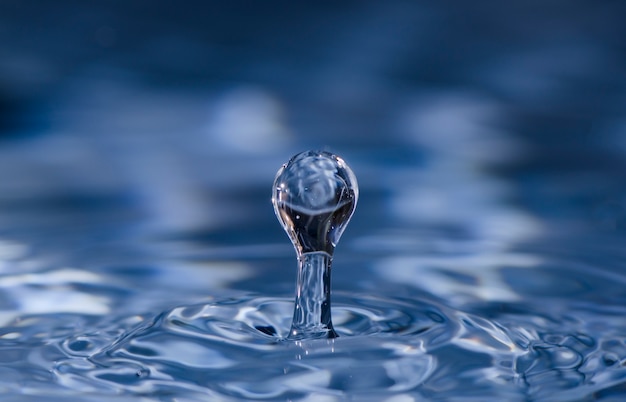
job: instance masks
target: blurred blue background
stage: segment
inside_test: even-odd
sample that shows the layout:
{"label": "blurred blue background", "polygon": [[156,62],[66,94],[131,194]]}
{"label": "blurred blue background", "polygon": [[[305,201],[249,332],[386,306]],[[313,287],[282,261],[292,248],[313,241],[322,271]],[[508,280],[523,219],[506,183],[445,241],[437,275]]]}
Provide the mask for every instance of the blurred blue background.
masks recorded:
{"label": "blurred blue background", "polygon": [[[341,289],[392,289],[412,293],[417,288],[451,300],[509,300],[520,295],[558,292],[556,276],[525,285],[492,272],[506,266],[536,266],[544,255],[564,255],[580,260],[620,261],[626,224],[626,92],[625,3],[617,1],[415,2],[410,1],[295,4],[287,2],[5,1],[0,2],[0,267],[4,275],[21,277],[3,310],[11,312],[106,311],[121,307],[151,311],[224,289],[289,294],[294,285],[293,251],[270,206],[270,188],[276,169],[294,153],[314,147],[337,152],[353,166],[361,187],[360,206],[337,251],[336,286]],[[55,282],[97,286],[74,290],[90,303],[62,302],[72,295],[45,288]],[[532,250],[538,258],[515,257],[518,250]],[[40,302],[57,296],[58,303]]]}

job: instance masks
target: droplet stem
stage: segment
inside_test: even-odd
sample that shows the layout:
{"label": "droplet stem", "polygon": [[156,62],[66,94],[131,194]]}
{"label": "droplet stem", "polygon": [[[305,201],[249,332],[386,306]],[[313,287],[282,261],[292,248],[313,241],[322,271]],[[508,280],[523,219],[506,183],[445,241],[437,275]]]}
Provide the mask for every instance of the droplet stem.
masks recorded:
{"label": "droplet stem", "polygon": [[331,316],[330,285],[332,256],[325,252],[310,252],[299,255],[298,262],[297,287],[292,325],[288,338],[293,340],[323,338],[334,338],[338,336],[333,328]]}
{"label": "droplet stem", "polygon": [[272,201],[277,218],[291,239],[298,256],[298,269],[296,297],[292,327],[288,339],[333,338],[338,336],[333,328],[331,317],[330,284],[332,255],[339,240],[353,213],[358,199],[358,187],[355,175],[342,158],[324,151],[305,151],[293,157],[279,169],[275,178],[272,195]]}

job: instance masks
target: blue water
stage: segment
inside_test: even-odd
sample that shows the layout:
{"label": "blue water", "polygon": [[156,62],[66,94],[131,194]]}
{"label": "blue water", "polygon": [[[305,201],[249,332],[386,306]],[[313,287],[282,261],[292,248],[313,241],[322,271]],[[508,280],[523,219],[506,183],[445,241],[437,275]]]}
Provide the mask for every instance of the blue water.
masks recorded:
{"label": "blue water", "polygon": [[[262,400],[377,401],[622,401],[626,396],[626,103],[624,7],[621,3],[543,2],[443,4],[361,2],[334,7],[308,6],[169,5],[83,4],[64,1],[48,5],[6,2],[0,5],[0,390],[3,400],[128,401]],[[296,277],[295,251],[274,215],[270,199],[275,172],[292,154],[308,149],[327,149],[342,155],[359,178],[359,205],[335,252],[332,273],[333,324],[339,338],[289,341]]]}

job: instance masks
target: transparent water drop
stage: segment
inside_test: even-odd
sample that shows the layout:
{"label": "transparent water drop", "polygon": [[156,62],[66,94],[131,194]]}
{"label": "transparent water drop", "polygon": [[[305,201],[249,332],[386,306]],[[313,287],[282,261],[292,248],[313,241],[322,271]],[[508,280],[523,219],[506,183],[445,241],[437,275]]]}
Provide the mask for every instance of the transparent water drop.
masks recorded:
{"label": "transparent water drop", "polygon": [[272,201],[276,215],[295,247],[298,258],[298,276],[293,320],[289,338],[293,339],[337,337],[332,325],[330,297],[330,274],[333,252],[355,209],[358,197],[358,188],[355,175],[345,162],[339,157],[326,151],[307,151],[296,155],[280,168],[274,182]]}

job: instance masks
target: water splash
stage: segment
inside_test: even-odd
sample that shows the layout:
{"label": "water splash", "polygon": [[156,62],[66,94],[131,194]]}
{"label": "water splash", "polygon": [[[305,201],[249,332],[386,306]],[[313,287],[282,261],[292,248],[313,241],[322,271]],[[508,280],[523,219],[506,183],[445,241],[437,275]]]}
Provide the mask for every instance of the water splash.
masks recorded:
{"label": "water splash", "polygon": [[332,324],[330,290],[332,254],[355,209],[358,197],[358,187],[355,175],[346,163],[336,155],[323,151],[307,151],[296,155],[287,163],[280,168],[274,181],[272,201],[276,215],[295,247],[298,258],[298,270],[296,296],[290,339],[316,338],[326,337],[333,338],[337,336]]}

